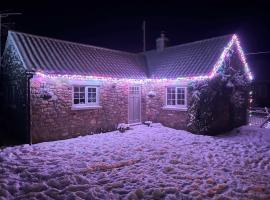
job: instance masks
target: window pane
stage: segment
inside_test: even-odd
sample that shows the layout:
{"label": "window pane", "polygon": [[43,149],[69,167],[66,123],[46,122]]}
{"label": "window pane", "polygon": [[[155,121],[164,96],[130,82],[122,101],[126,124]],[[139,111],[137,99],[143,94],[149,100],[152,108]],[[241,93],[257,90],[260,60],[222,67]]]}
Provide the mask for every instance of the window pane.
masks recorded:
{"label": "window pane", "polygon": [[96,88],[88,88],[88,93],[96,93]]}
{"label": "window pane", "polygon": [[178,105],[184,105],[185,103],[186,102],[182,99],[178,99],[177,102]]}
{"label": "window pane", "polygon": [[176,91],[174,91],[175,89],[171,87],[170,87],[168,87],[167,90],[168,93],[172,93]]}
{"label": "window pane", "polygon": [[80,98],[84,98],[85,96],[85,94],[84,93],[80,93]]}
{"label": "window pane", "polygon": [[96,93],[89,93],[88,96],[88,98],[96,98]]}
{"label": "window pane", "polygon": [[180,105],[185,105],[185,88],[177,88],[177,104]]}
{"label": "window pane", "polygon": [[78,87],[74,87],[74,92],[79,92],[79,88]]}
{"label": "window pane", "polygon": [[74,93],[74,98],[79,98],[79,93]]}
{"label": "window pane", "polygon": [[167,90],[167,105],[175,105],[176,103],[176,88],[174,87],[168,87]]}
{"label": "window pane", "polygon": [[80,87],[80,92],[85,92],[85,87]]}
{"label": "window pane", "polygon": [[96,103],[97,99],[96,101],[96,97],[97,95],[96,96],[97,88],[90,88],[89,86],[88,91],[88,103]]}
{"label": "window pane", "polygon": [[85,99],[81,99],[79,100],[80,104],[85,104]]}
{"label": "window pane", "polygon": [[79,99],[74,99],[74,104],[79,104]]}
{"label": "window pane", "polygon": [[88,102],[91,103],[95,103],[96,101],[96,99],[95,98],[92,98],[88,99]]}
{"label": "window pane", "polygon": [[184,93],[184,88],[177,88],[177,93]]}

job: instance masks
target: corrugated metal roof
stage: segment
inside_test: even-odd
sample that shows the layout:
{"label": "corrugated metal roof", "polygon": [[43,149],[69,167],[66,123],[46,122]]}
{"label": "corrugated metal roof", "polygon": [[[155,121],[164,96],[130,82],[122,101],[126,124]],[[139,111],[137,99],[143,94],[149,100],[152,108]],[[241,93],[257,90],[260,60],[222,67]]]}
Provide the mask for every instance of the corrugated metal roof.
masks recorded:
{"label": "corrugated metal roof", "polygon": [[153,50],[137,54],[114,50],[82,44],[28,34],[18,32],[10,31],[9,34],[13,39],[19,51],[26,66],[30,70],[43,71],[48,73],[89,75],[106,77],[127,78],[172,78],[192,76],[207,75],[211,70],[217,61],[226,45],[231,39],[232,35],[228,35],[194,42],[165,48],[162,52]]}
{"label": "corrugated metal roof", "polygon": [[42,71],[50,73],[68,74],[91,75],[96,76],[124,78],[146,78],[147,72],[144,57],[143,55],[136,54],[120,51],[71,42],[28,34],[10,31],[9,34],[13,38],[28,70]]}
{"label": "corrugated metal roof", "polygon": [[165,48],[163,51],[159,52],[155,50],[152,50],[145,53],[148,68],[149,72],[151,78],[172,78],[192,76],[208,75],[214,66],[221,54],[224,49],[224,47],[228,44],[232,37],[232,35],[227,35],[225,36],[217,37],[213,38],[180,45]]}

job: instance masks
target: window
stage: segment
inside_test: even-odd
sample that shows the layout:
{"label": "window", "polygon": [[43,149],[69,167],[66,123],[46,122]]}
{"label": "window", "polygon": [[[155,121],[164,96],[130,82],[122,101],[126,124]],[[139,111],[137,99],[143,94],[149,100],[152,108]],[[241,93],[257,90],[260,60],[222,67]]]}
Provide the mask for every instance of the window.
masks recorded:
{"label": "window", "polygon": [[186,108],[187,104],[186,93],[186,87],[167,87],[166,100],[166,106],[168,107],[185,108]]}
{"label": "window", "polygon": [[99,102],[98,95],[98,87],[94,86],[73,86],[73,107],[85,107],[98,106]]}

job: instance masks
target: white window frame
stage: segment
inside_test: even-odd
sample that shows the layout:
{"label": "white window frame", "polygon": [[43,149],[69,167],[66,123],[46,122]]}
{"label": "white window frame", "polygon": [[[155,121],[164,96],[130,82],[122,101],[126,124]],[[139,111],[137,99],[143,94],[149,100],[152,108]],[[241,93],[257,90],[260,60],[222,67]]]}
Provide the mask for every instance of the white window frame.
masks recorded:
{"label": "white window frame", "polygon": [[[99,86],[87,85],[73,85],[72,88],[72,109],[76,110],[77,109],[85,109],[98,108],[102,107],[98,104],[100,103],[99,100],[100,95],[99,94]],[[85,98],[85,103],[83,104],[74,104],[74,88],[77,87],[85,87],[85,92],[84,90]],[[90,102],[89,104],[88,99],[88,89],[90,88],[95,88],[96,90],[96,102]]]}
{"label": "white window frame", "polygon": [[[180,110],[187,110],[187,87],[185,86],[168,86],[164,89],[166,89],[165,96],[166,94],[165,101],[165,105],[164,109]],[[168,105],[168,98],[167,100],[168,94],[168,88],[175,88],[175,105]],[[177,89],[179,88],[184,89],[185,100],[185,104],[177,104]]]}

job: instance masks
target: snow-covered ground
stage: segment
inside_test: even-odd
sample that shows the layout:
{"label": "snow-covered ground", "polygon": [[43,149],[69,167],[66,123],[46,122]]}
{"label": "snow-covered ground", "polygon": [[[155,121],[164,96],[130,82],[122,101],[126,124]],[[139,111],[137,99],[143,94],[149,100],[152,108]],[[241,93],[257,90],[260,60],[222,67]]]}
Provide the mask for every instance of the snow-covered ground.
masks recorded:
{"label": "snow-covered ground", "polygon": [[[267,118],[267,116],[253,115],[250,117],[249,118],[249,124],[255,126],[259,127],[264,123]],[[270,123],[269,121],[262,127],[270,129]]]}
{"label": "snow-covered ground", "polygon": [[136,126],[124,133],[113,132],[60,141],[42,143],[30,146],[26,145],[7,148],[0,150],[0,199],[172,199],[270,199],[270,130],[249,126],[245,126],[233,131],[228,135],[215,137],[194,135],[187,132],[164,127],[159,124],[153,124],[153,128],[142,125]]}

